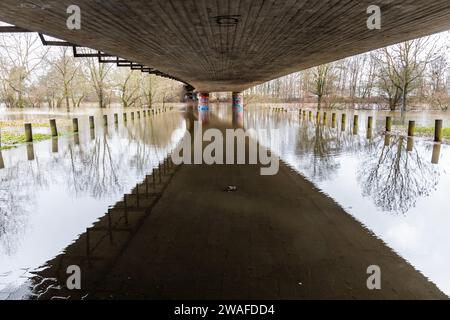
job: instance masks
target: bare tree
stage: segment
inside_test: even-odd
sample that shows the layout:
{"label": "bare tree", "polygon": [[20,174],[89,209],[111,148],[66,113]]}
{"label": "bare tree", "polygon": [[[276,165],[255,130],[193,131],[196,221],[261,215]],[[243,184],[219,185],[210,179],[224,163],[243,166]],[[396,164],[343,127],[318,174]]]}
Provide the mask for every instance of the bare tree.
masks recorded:
{"label": "bare tree", "polygon": [[386,48],[380,49],[379,61],[383,76],[388,76],[391,83],[400,90],[402,103],[400,111],[405,112],[407,109],[407,102],[408,96],[411,92],[418,84],[419,79],[424,76],[428,64],[432,62],[436,57],[436,49],[437,43],[435,38],[428,37],[418,39],[405,42]]}
{"label": "bare tree", "polygon": [[100,108],[105,108],[107,99],[107,92],[110,85],[108,76],[112,68],[111,64],[100,64],[97,60],[92,58],[88,58],[86,66],[88,67],[89,80],[93,87],[97,96],[98,104]]}
{"label": "bare tree", "polygon": [[125,108],[134,106],[140,99],[139,90],[140,92],[140,84],[139,86],[140,79],[137,72],[123,69],[121,69],[116,73],[116,77],[119,81],[117,85],[119,92],[122,105]]}
{"label": "bare tree", "polygon": [[334,77],[333,70],[334,66],[331,64],[324,64],[326,65],[321,65],[312,69],[312,83],[313,81],[312,89],[312,93],[317,96],[317,107],[320,111],[323,97],[329,93],[332,83]]}
{"label": "bare tree", "polygon": [[73,89],[72,85],[79,71],[80,67],[78,63],[76,63],[70,52],[68,47],[60,47],[59,50],[58,55],[56,59],[47,59],[48,63],[51,65],[54,72],[58,79],[62,84],[61,88],[62,98],[65,102],[65,105],[68,112],[70,111],[70,97],[74,95],[72,93]]}
{"label": "bare tree", "polygon": [[48,49],[43,50],[37,36],[33,34],[25,33],[24,34],[4,35],[0,35],[0,92],[1,100],[5,103],[7,107],[13,107],[22,108],[26,106],[26,100],[28,96],[27,90],[31,82],[31,75],[36,72],[44,60],[48,52]]}

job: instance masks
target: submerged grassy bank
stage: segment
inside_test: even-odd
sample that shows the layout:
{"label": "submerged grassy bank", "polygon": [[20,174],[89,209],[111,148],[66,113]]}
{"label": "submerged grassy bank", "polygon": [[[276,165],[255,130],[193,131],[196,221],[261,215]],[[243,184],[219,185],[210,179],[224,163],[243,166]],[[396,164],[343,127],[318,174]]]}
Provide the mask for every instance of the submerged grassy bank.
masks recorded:
{"label": "submerged grassy bank", "polygon": [[[22,144],[26,143],[26,138],[24,128],[24,120],[10,120],[8,121],[0,121],[0,150],[4,150],[14,148]],[[40,119],[35,119],[37,120],[26,121],[32,124],[33,132],[33,141],[37,142],[49,139],[52,137],[50,133],[50,127],[49,123]],[[62,123],[61,128],[58,134],[60,136],[66,135],[67,133],[65,129],[68,124],[68,120],[58,120]]]}
{"label": "submerged grassy bank", "polygon": [[[0,135],[0,150],[10,149],[16,147],[21,144],[26,143],[26,139],[25,134],[12,133],[6,132],[1,132]],[[36,134],[33,134],[33,141],[37,142],[40,141],[46,140],[51,138],[51,134],[34,133]]]}
{"label": "submerged grassy bank", "polygon": [[[435,127],[433,126],[416,126],[415,129],[415,136],[420,137],[429,138],[433,138],[435,133]],[[394,131],[395,131],[399,134],[407,134],[408,126],[406,125],[398,125],[394,126]],[[450,139],[450,129],[448,126],[447,128],[443,128],[443,137],[446,141],[443,142],[447,144]]]}
{"label": "submerged grassy bank", "polygon": [[[415,131],[418,136],[434,136],[434,133],[435,131],[434,127],[416,127],[416,129]],[[450,139],[450,128],[443,128],[443,137],[446,139]]]}

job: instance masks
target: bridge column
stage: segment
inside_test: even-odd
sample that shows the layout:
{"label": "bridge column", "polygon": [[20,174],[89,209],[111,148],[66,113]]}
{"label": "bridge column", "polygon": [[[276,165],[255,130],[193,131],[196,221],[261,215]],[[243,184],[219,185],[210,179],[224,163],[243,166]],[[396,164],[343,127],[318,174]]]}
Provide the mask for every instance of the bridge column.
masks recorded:
{"label": "bridge column", "polygon": [[233,126],[236,127],[243,127],[244,125],[244,107],[243,94],[239,92],[233,92],[232,95],[232,114]]}
{"label": "bridge column", "polygon": [[204,124],[210,123],[209,122],[209,93],[200,92],[199,94],[198,92],[198,106],[199,120]]}
{"label": "bridge column", "polygon": [[209,93],[205,93],[201,92],[202,93],[198,93],[198,110],[201,111],[209,111]]}

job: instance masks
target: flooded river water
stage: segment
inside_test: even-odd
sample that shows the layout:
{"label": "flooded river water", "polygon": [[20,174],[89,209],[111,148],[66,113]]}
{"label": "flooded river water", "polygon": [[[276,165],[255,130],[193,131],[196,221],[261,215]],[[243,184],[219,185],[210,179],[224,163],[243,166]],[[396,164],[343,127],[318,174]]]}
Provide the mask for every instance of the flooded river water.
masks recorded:
{"label": "flooded river water", "polygon": [[[328,125],[316,125],[315,121],[302,120],[297,111],[285,112],[272,112],[267,109],[252,108],[245,114],[245,127],[250,128],[273,128],[279,130],[276,152],[284,162],[312,182],[324,193],[328,195],[390,247],[438,286],[445,293],[450,296],[450,201],[448,197],[450,188],[450,145],[432,143],[432,138],[411,138],[401,135],[385,135],[383,131],[386,115],[393,115],[397,124],[402,121],[400,115],[383,112],[365,111],[347,112],[347,126],[343,132],[340,125],[341,111],[324,110],[328,113]],[[416,120],[419,125],[432,125],[435,119],[443,119],[449,124],[449,113],[411,113],[405,115],[403,120]],[[371,132],[367,132],[367,116],[373,116],[376,124]],[[358,114],[360,119],[356,135],[352,125],[353,114]],[[331,125],[331,112],[337,112],[337,124],[335,129]],[[268,141],[260,140],[262,144],[270,145]]]}
{"label": "flooded river water", "polygon": [[112,123],[112,111],[107,114],[111,120],[109,127],[103,127],[102,117],[96,117],[97,121],[95,130],[89,130],[88,114],[79,116],[80,130],[79,135],[71,135],[27,145],[1,152],[3,166],[0,170],[0,299],[22,298],[27,292],[28,288],[22,286],[30,276],[30,272],[56,256],[98,219],[104,215],[108,208],[117,202],[150,172],[173,148],[177,141],[172,135],[175,130],[182,132],[184,123],[179,112],[171,112],[124,123],[121,115],[117,126]]}
{"label": "flooded river water", "polygon": [[[274,150],[286,164],[312,182],[324,193],[331,197],[351,215],[432,281],[446,294],[450,296],[450,217],[448,193],[450,189],[450,145],[436,144],[425,138],[410,138],[400,135],[387,135],[383,133],[384,119],[387,113],[370,111],[357,111],[361,121],[355,132],[352,125],[353,112],[347,112],[347,124],[343,131],[340,125],[342,111],[337,111],[338,124],[334,129],[328,121],[324,126],[301,118],[295,110],[276,113],[268,107],[247,107],[244,117],[245,128],[279,129],[279,133]],[[182,137],[186,125],[181,112],[173,111],[153,117],[137,119],[124,124],[121,113],[118,126],[111,122],[107,128],[103,127],[101,117],[97,117],[96,130],[89,130],[88,114],[80,115],[80,134],[67,136],[1,151],[0,186],[0,299],[20,298],[26,295],[28,288],[25,284],[31,271],[42,266],[61,252],[128,192],[169,153]],[[437,117],[448,121],[448,114],[429,114],[415,113],[405,115],[406,119],[415,119],[419,125],[432,125]],[[227,104],[214,106],[211,111],[224,120],[231,121],[231,108]],[[37,116],[48,119],[48,114],[4,114],[0,115],[1,120],[29,119]],[[373,131],[367,132],[367,118],[370,114],[375,120]],[[271,144],[261,136],[260,143],[267,146]],[[107,115],[112,119],[113,110]],[[397,115],[397,123],[402,121]]]}

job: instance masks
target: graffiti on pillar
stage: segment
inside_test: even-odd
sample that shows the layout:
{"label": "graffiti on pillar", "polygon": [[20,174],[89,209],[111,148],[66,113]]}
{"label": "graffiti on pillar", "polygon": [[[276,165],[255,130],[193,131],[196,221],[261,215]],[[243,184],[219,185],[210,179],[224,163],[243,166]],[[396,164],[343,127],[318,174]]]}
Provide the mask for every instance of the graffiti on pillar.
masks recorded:
{"label": "graffiti on pillar", "polygon": [[199,103],[198,107],[199,111],[209,111],[209,94],[205,93],[199,93],[198,97]]}
{"label": "graffiti on pillar", "polygon": [[232,105],[233,111],[242,112],[243,112],[243,97],[241,93],[233,93],[232,98]]}

